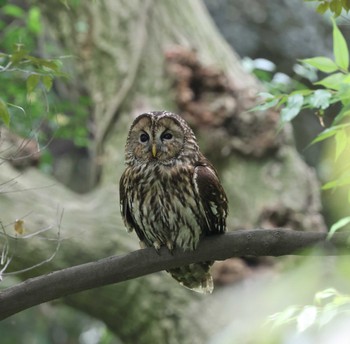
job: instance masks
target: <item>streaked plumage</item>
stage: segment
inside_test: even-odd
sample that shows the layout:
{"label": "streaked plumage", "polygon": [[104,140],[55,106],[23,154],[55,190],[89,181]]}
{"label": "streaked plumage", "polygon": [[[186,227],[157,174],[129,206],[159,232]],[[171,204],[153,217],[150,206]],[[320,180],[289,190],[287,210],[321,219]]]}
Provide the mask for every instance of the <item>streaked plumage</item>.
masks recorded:
{"label": "streaked plumage", "polygon": [[[149,112],[141,115],[136,118],[131,126],[126,144],[125,158],[126,168],[120,180],[120,195],[121,213],[128,231],[135,230],[143,246],[153,246],[158,250],[161,246],[166,245],[170,251],[175,247],[180,247],[186,250],[195,250],[199,241],[204,235],[224,233],[227,213],[227,199],[216,172],[211,164],[200,152],[194,133],[180,116],[169,112]],[[213,262],[202,262],[168,271],[175,279],[188,288],[205,293],[210,293],[213,289],[213,282],[208,270]]]}

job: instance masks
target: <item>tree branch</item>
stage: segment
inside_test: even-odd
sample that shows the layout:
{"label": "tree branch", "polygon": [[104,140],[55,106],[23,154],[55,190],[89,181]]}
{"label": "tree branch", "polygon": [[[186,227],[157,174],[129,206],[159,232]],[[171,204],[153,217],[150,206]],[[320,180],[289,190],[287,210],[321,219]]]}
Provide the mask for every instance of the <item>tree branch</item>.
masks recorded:
{"label": "tree branch", "polygon": [[298,255],[309,254],[302,250],[316,246],[320,249],[312,254],[329,255],[350,254],[349,233],[336,233],[330,240],[326,240],[327,233],[315,232],[303,232],[281,229],[266,230],[262,229],[230,232],[226,234],[204,238],[196,250],[184,252],[177,248],[171,255],[166,248],[161,248],[159,254],[152,248],[141,249],[124,255],[105,258],[98,261],[72,267],[34,278],[29,279],[19,284],[1,291],[0,296],[0,320],[26,309],[39,304],[78,292],[110,284],[117,283],[160,271],[200,261],[217,260],[223,260],[231,257],[254,256],[269,256]]}

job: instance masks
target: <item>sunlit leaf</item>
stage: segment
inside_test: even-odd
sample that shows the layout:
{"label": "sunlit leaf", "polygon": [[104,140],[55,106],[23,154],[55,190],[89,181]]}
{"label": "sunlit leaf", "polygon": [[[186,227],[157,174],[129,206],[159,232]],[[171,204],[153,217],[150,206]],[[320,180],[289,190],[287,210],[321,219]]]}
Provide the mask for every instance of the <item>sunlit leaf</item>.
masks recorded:
{"label": "sunlit leaf", "polygon": [[323,327],[326,325],[338,315],[339,315],[339,307],[333,303],[329,303],[325,305],[320,313],[318,321],[318,325],[321,327]]}
{"label": "sunlit leaf", "polygon": [[347,185],[350,185],[350,175],[345,175],[345,176],[338,178],[332,181],[328,182],[322,186],[322,190],[327,190]]}
{"label": "sunlit leaf", "polygon": [[327,11],[329,7],[329,3],[327,2],[323,2],[321,3],[317,6],[316,11],[321,14],[323,14]]}
{"label": "sunlit leaf", "polygon": [[314,324],[317,318],[318,311],[316,306],[305,306],[298,316],[297,319],[297,328],[299,332],[302,332]]}
{"label": "sunlit leaf", "polygon": [[10,122],[10,116],[7,105],[0,97],[0,118],[5,125],[8,126],[9,126]]}
{"label": "sunlit leaf", "polygon": [[2,10],[2,13],[18,18],[22,18],[24,16],[24,12],[23,9],[18,6],[9,4],[4,6],[3,6],[1,10]]}
{"label": "sunlit leaf", "polygon": [[297,89],[299,90],[293,91],[291,92],[290,95],[299,94],[305,97],[306,96],[307,96],[313,93],[314,91],[315,90],[307,89],[299,89],[301,90]]}
{"label": "sunlit leaf", "polygon": [[315,58],[304,59],[301,61],[312,66],[323,72],[327,73],[331,73],[337,71],[338,69],[338,67],[334,61],[329,58],[325,57],[313,57]]}
{"label": "sunlit leaf", "polygon": [[342,5],[340,1],[338,0],[331,0],[329,6],[330,9],[333,13],[335,17],[338,17],[341,13],[342,9]]}
{"label": "sunlit leaf", "polygon": [[36,88],[40,80],[40,76],[37,74],[30,74],[26,81],[27,92],[30,93]]}
{"label": "sunlit leaf", "polygon": [[31,7],[28,13],[28,19],[27,23],[29,30],[36,34],[40,33],[42,29],[41,20],[41,13],[39,8],[34,6],[35,7]]}
{"label": "sunlit leaf", "polygon": [[300,307],[295,305],[291,305],[282,311],[269,316],[268,321],[267,323],[271,323],[274,328],[288,323],[292,321],[295,317],[296,313],[300,311]]}
{"label": "sunlit leaf", "polygon": [[54,72],[58,72],[59,71],[59,67],[57,63],[55,62],[57,61],[51,60],[46,60],[42,59],[41,61],[41,65],[44,67],[48,68],[54,71]]}
{"label": "sunlit leaf", "polygon": [[277,105],[279,99],[277,97],[269,101],[265,102],[262,104],[258,105],[250,110],[251,111],[264,111]]}
{"label": "sunlit leaf", "polygon": [[10,60],[12,63],[14,65],[21,61],[25,58],[27,57],[27,53],[29,53],[22,47],[18,48],[20,49],[14,50],[13,54],[11,54]]}
{"label": "sunlit leaf", "polygon": [[24,221],[22,220],[16,220],[14,224],[14,229],[17,234],[21,235],[25,233],[24,225]]}
{"label": "sunlit leaf", "polygon": [[264,101],[273,99],[276,97],[272,94],[267,92],[260,92],[258,95],[258,97],[262,99]]}
{"label": "sunlit leaf", "polygon": [[330,239],[334,234],[337,231],[343,227],[344,227],[350,223],[350,216],[346,217],[345,217],[339,220],[331,226],[331,227],[327,236],[327,239]]}
{"label": "sunlit leaf", "polygon": [[306,79],[307,79],[312,82],[316,81],[318,78],[317,73],[317,69],[313,66],[311,64],[307,64],[303,63],[305,64],[295,64],[293,67],[293,71],[297,74]]}
{"label": "sunlit leaf", "polygon": [[43,68],[45,67],[55,72],[58,72],[60,67],[58,61],[47,59],[38,58],[33,56],[29,56],[29,55],[25,58],[29,61],[34,65],[39,68]]}
{"label": "sunlit leaf", "polygon": [[332,127],[328,129],[327,129],[322,132],[312,141],[310,145],[314,144],[318,142],[320,142],[335,135],[337,130],[337,128],[336,127]]}
{"label": "sunlit leaf", "polygon": [[281,114],[281,118],[282,122],[289,122],[296,117],[299,113],[303,104],[304,97],[300,94],[295,94],[293,95],[288,97],[288,99],[285,108],[282,109]]}
{"label": "sunlit leaf", "polygon": [[326,90],[320,89],[321,90],[317,90],[310,96],[309,101],[310,106],[314,108],[320,108],[324,110],[325,109],[329,107],[331,96],[332,98],[332,93]]}
{"label": "sunlit leaf", "polygon": [[338,90],[341,88],[341,84],[344,80],[345,79],[345,75],[341,73],[335,73],[331,75],[321,80],[322,81],[315,82],[315,85],[321,85],[327,88],[331,89]]}
{"label": "sunlit leaf", "polygon": [[349,11],[350,9],[350,0],[342,0],[342,4],[344,9],[347,11]]}
{"label": "sunlit leaf", "polygon": [[42,82],[45,87],[46,90],[49,91],[50,91],[51,87],[52,87],[53,81],[52,77],[48,75],[46,75],[41,77]]}
{"label": "sunlit leaf", "polygon": [[333,21],[333,51],[335,59],[336,64],[340,67],[345,70],[348,70],[349,64],[349,53],[346,41],[343,36],[336,24],[334,19],[332,19]]}
{"label": "sunlit leaf", "polygon": [[314,298],[316,303],[321,304],[321,302],[325,299],[329,299],[327,298],[333,297],[337,295],[338,295],[338,291],[334,288],[328,288],[326,289],[316,293]]}
{"label": "sunlit leaf", "polygon": [[335,160],[337,160],[342,153],[343,153],[347,146],[348,140],[347,134],[345,130],[343,129],[337,131],[335,136],[336,148]]}

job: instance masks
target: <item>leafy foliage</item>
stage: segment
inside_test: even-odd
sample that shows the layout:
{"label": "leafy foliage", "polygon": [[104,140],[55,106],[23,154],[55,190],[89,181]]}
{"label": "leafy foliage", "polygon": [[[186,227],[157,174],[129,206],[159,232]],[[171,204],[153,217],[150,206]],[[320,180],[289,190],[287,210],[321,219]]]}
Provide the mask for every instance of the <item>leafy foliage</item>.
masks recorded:
{"label": "leafy foliage", "polygon": [[[333,59],[321,56],[305,59],[300,61],[306,69],[313,68],[317,71],[327,75],[320,80],[313,80],[314,89],[311,89],[304,85],[298,83],[296,89],[289,93],[285,93],[274,90],[270,94],[263,93],[261,96],[265,102],[254,109],[257,110],[265,110],[270,107],[282,108],[281,113],[281,122],[289,122],[299,115],[301,110],[307,108],[316,110],[316,114],[319,118],[322,125],[324,125],[323,121],[324,111],[334,104],[340,104],[340,109],[338,113],[335,117],[330,127],[326,129],[322,132],[313,140],[312,144],[323,141],[329,138],[335,138],[335,159],[340,158],[348,146],[349,142],[348,136],[350,111],[350,83],[349,62],[349,51],[345,40],[333,19]],[[328,185],[328,189],[332,185],[337,185],[334,183]]]}
{"label": "leafy foliage", "polygon": [[[38,140],[43,142],[47,141],[54,131],[56,137],[67,138],[74,138],[74,144],[81,146],[86,146],[88,142],[88,132],[86,128],[88,113],[89,102],[87,97],[81,98],[76,104],[71,104],[67,101],[63,101],[52,91],[54,80],[61,79],[61,83],[67,82],[68,76],[63,70],[62,58],[44,58],[35,56],[29,52],[33,51],[38,52],[37,40],[43,33],[40,8],[32,5],[27,9],[11,4],[0,6],[2,15],[0,19],[0,123],[10,126],[12,130],[23,136],[27,136],[31,132],[36,132],[35,136]],[[45,131],[37,130],[45,123]],[[59,120],[64,117],[65,121]],[[74,116],[70,115],[74,112]]]}
{"label": "leafy foliage", "polygon": [[[333,18],[333,57],[319,56],[301,60],[295,71],[311,82],[312,89],[298,82],[289,82],[289,90],[274,87],[270,87],[270,92],[260,94],[263,103],[253,110],[265,110],[272,107],[281,109],[281,123],[289,122],[299,115],[302,109],[313,109],[321,124],[325,127],[324,119],[325,110],[337,103],[338,110],[331,124],[320,133],[310,144],[314,144],[331,139],[334,147],[334,164],[342,159],[342,170],[339,176],[334,180],[329,181],[323,185],[322,190],[328,190],[342,188],[348,188],[348,200],[350,204],[350,164],[347,158],[350,151],[350,89],[349,50],[346,42]],[[333,286],[315,294],[314,304],[305,305],[292,305],[270,317],[264,327],[265,340],[257,343],[278,343],[283,342],[287,332],[297,342],[309,342],[311,338],[320,338],[339,320],[350,316],[350,295],[339,293]],[[350,1],[320,1],[317,10],[323,12],[329,9],[338,17],[343,9],[349,12],[350,6]],[[344,216],[337,221],[330,227],[328,238],[332,237],[334,233],[341,229],[348,228],[350,223],[350,216]],[[314,74],[308,71],[315,70]],[[320,74],[321,78],[315,76]]]}
{"label": "leafy foliage", "polygon": [[304,1],[313,2],[317,2],[318,4],[316,9],[318,13],[323,14],[328,10],[336,17],[340,16],[343,10],[348,13],[350,9],[350,1],[348,0],[306,0]]}
{"label": "leafy foliage", "polygon": [[327,332],[342,318],[350,316],[350,296],[339,292],[333,288],[328,288],[316,293],[313,304],[305,305],[295,305],[288,307],[284,310],[269,317],[264,327],[269,329],[269,333],[267,336],[265,343],[279,343],[284,342],[283,338],[288,327],[290,333],[294,333],[294,338],[295,342],[310,342],[310,339],[322,338],[322,334]]}

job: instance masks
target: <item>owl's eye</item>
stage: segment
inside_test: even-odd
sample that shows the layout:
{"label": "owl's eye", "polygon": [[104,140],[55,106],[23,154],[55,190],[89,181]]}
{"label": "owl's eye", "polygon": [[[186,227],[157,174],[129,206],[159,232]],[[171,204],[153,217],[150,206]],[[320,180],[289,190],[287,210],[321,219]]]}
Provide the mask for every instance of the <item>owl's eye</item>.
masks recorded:
{"label": "owl's eye", "polygon": [[173,136],[171,133],[167,132],[165,133],[161,136],[162,141],[163,140],[170,140],[174,137]]}
{"label": "owl's eye", "polygon": [[140,142],[143,143],[147,142],[149,139],[149,135],[146,133],[141,133],[140,138]]}

